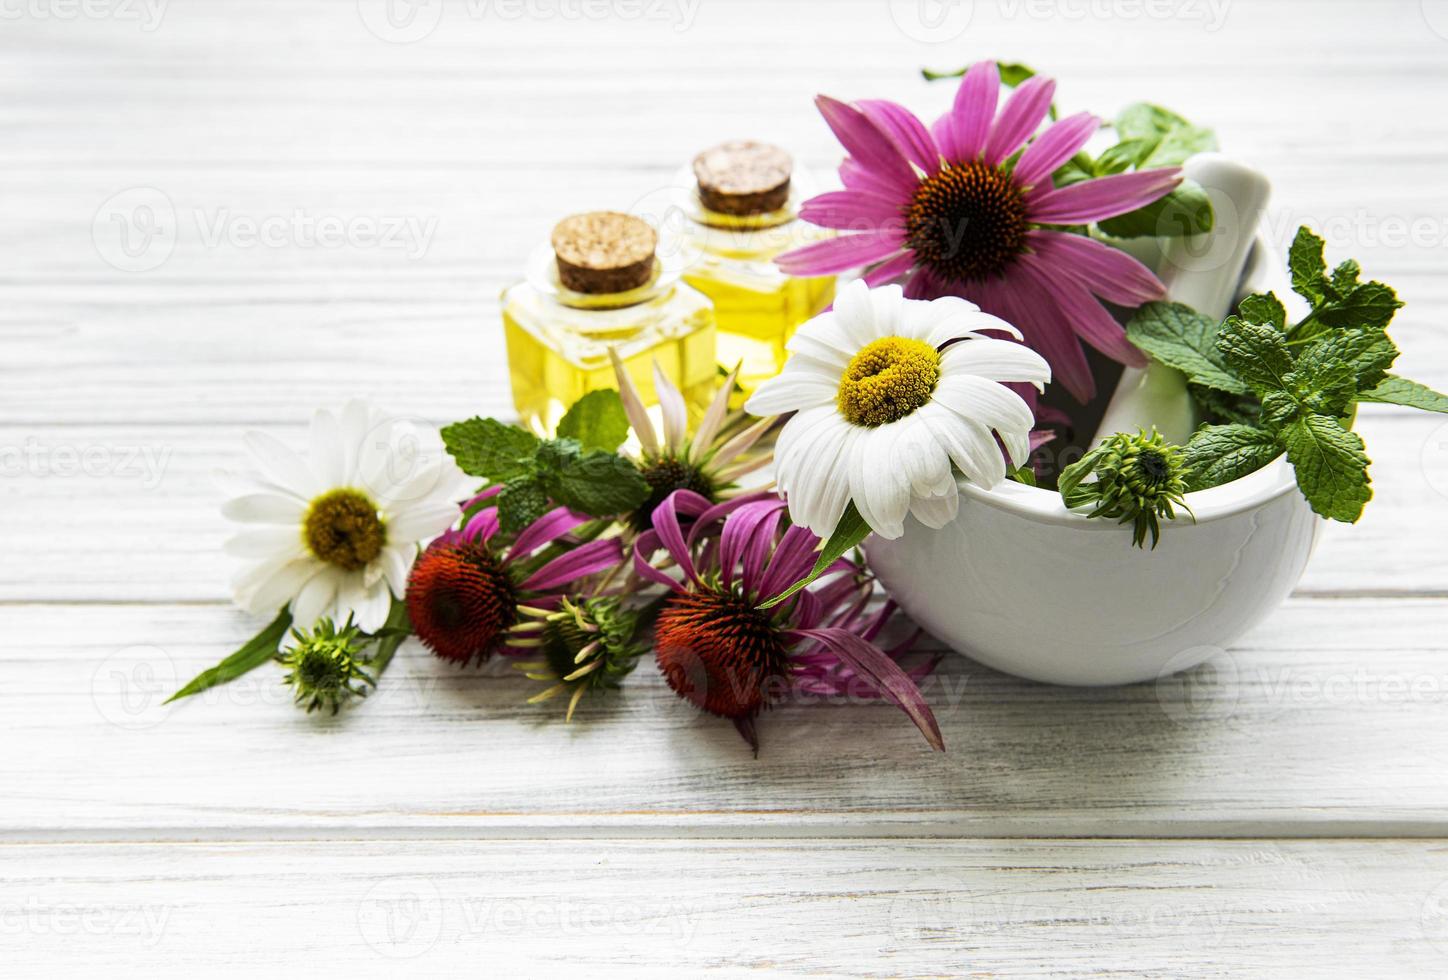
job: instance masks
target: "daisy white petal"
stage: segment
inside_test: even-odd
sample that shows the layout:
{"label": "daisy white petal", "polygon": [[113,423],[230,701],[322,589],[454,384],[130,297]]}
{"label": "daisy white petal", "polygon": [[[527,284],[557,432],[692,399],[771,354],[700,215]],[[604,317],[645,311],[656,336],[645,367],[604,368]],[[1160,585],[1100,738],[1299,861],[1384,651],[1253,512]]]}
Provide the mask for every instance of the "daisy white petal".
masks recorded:
{"label": "daisy white petal", "polygon": [[331,569],[325,567],[320,569],[301,588],[292,603],[293,620],[301,624],[313,624],[331,608],[335,600],[339,583],[337,574]]}
{"label": "daisy white petal", "polygon": [[314,494],[320,487],[320,483],[304,459],[274,436],[259,431],[245,433],[244,442],[265,478],[292,493],[305,498]]}
{"label": "daisy white petal", "polygon": [[942,529],[958,516],[959,499],[958,492],[953,489],[945,496],[926,498],[916,498],[912,501],[910,511],[915,518],[927,527],[934,529]]}
{"label": "daisy white petal", "polygon": [[794,412],[832,403],[837,393],[837,384],[807,375],[783,373],[761,384],[745,403],[745,410],[756,416],[770,416]]}
{"label": "daisy white petal", "polygon": [[1016,466],[1023,465],[1029,454],[1028,435],[1034,419],[1030,408],[1021,397],[999,384],[969,375],[958,374],[942,378],[936,392],[936,399],[965,418],[975,420],[998,432]]}
{"label": "daisy white petal", "polygon": [[1051,378],[1049,366],[1042,357],[1024,345],[1008,341],[985,338],[978,338],[966,343],[953,344],[942,353],[941,366],[943,374],[965,373],[997,382],[1031,383],[1041,391]]}
{"label": "daisy white petal", "polygon": [[244,523],[275,524],[293,524],[300,520],[307,506],[300,500],[292,496],[279,493],[250,493],[228,500],[223,506],[222,515],[231,520]]}
{"label": "daisy white petal", "polygon": [[326,486],[344,486],[350,477],[349,468],[350,463],[348,447],[342,436],[342,428],[337,417],[327,410],[320,409],[314,414],[309,433],[309,459],[316,478]]}

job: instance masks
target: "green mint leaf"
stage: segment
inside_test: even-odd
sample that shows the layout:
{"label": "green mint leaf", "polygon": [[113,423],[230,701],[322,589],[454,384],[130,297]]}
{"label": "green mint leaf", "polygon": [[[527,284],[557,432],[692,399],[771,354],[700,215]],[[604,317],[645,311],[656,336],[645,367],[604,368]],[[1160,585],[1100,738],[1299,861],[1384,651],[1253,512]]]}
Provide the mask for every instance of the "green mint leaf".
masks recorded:
{"label": "green mint leaf", "polygon": [[511,534],[519,533],[550,510],[550,500],[541,477],[529,473],[507,482],[497,497],[499,527],[504,533]]}
{"label": "green mint leaf", "polygon": [[1324,241],[1309,230],[1305,225],[1298,230],[1289,251],[1289,269],[1294,291],[1305,298],[1315,307],[1325,298],[1324,285],[1326,281],[1326,264],[1324,256]]}
{"label": "green mint leaf", "polygon": [[1257,423],[1260,413],[1260,403],[1254,396],[1229,394],[1195,384],[1189,384],[1189,392],[1198,410],[1199,416],[1206,422],[1214,424],[1227,424],[1236,423],[1252,425]]}
{"label": "green mint leaf", "polygon": [[1290,389],[1290,383],[1287,377],[1293,370],[1293,358],[1283,335],[1271,326],[1249,323],[1238,317],[1229,317],[1217,336],[1215,345],[1230,370],[1255,391],[1264,396],[1268,393]]}
{"label": "green mint leaf", "polygon": [[1362,327],[1382,329],[1387,327],[1403,304],[1393,289],[1379,282],[1369,282],[1355,286],[1340,299],[1335,301],[1329,299],[1317,314],[1317,320],[1323,325],[1333,328],[1357,328]]}
{"label": "green mint leaf", "polygon": [[240,648],[213,667],[205,670],[167,699],[166,703],[190,696],[218,685],[230,682],[272,659],[277,654],[280,644],[292,623],[292,618],[289,607],[283,607],[274,620]]}
{"label": "green mint leaf", "polygon": [[555,474],[576,462],[583,455],[583,449],[578,440],[571,438],[559,438],[543,441],[538,445],[535,457],[537,468],[540,474]]}
{"label": "green mint leaf", "polygon": [[1286,310],[1282,303],[1272,292],[1264,294],[1257,294],[1246,297],[1239,305],[1238,314],[1241,319],[1251,323],[1272,326],[1282,332],[1286,333]]}
{"label": "green mint leaf", "polygon": [[1262,468],[1282,453],[1282,448],[1273,434],[1254,426],[1230,424],[1201,427],[1192,437],[1184,449],[1185,461],[1190,473],[1190,488],[1194,491],[1226,484]]}
{"label": "green mint leaf", "polygon": [[1104,233],[1119,238],[1133,238],[1150,236],[1181,237],[1209,232],[1214,224],[1214,215],[1210,198],[1201,186],[1191,181],[1185,181],[1165,196],[1137,210],[1101,221],[1098,226]]}
{"label": "green mint leaf", "polygon": [[627,438],[630,424],[619,393],[611,388],[588,392],[570,408],[558,425],[557,436],[575,439],[584,450],[599,449],[614,453]]}
{"label": "green mint leaf", "polygon": [[570,462],[545,478],[552,497],[567,508],[597,517],[608,517],[634,510],[647,500],[650,490],[649,485],[630,461],[611,452],[595,451]]}
{"label": "green mint leaf", "polygon": [[1340,296],[1348,294],[1357,286],[1361,272],[1361,267],[1357,261],[1349,259],[1342,262],[1333,271],[1330,283],[1332,290]]}
{"label": "green mint leaf", "polygon": [[1324,517],[1346,523],[1356,523],[1372,493],[1367,469],[1369,462],[1362,440],[1357,434],[1346,429],[1334,418],[1310,413],[1292,422],[1282,433],[1288,458],[1294,467],[1299,487],[1315,512]]}
{"label": "green mint leaf", "polygon": [[496,420],[475,417],[444,427],[441,433],[445,446],[464,473],[498,483],[505,482],[531,470],[533,456],[539,443],[537,437],[516,426],[507,425]]}
{"label": "green mint leaf", "polygon": [[807,576],[773,599],[762,604],[760,608],[771,608],[788,599],[815,581],[834,563],[865,540],[872,531],[851,501],[847,504],[840,521],[831,535],[823,544],[811,572]]}
{"label": "green mint leaf", "polygon": [[1233,375],[1215,345],[1219,324],[1182,304],[1152,302],[1141,307],[1132,317],[1126,328],[1128,340],[1159,362],[1183,372],[1193,384],[1236,395],[1247,395],[1252,392],[1245,383]]}
{"label": "green mint leaf", "polygon": [[[1342,372],[1346,371],[1349,401],[1360,392],[1373,390],[1382,381],[1400,353],[1382,329],[1364,329],[1336,332],[1324,336],[1307,346],[1298,357],[1295,371],[1308,390],[1329,388],[1341,383]],[[1341,414],[1345,405],[1324,409],[1314,409],[1324,414]]]}
{"label": "green mint leaf", "polygon": [[1156,141],[1148,139],[1127,139],[1105,150],[1095,161],[1094,168],[1095,176],[1106,176],[1120,173],[1139,165],[1141,161],[1147,158],[1156,147]]}
{"label": "green mint leaf", "polygon": [[1284,391],[1269,392],[1262,398],[1258,421],[1269,430],[1277,432],[1297,418],[1302,412],[1302,406],[1291,392]]}
{"label": "green mint leaf", "polygon": [[1147,103],[1133,103],[1122,110],[1113,125],[1121,139],[1159,139],[1176,129],[1192,126],[1185,118],[1163,107]]}
{"label": "green mint leaf", "polygon": [[1359,401],[1398,405],[1433,412],[1448,414],[1448,397],[1426,386],[1402,377],[1389,375],[1373,389],[1359,395]]}
{"label": "green mint leaf", "polygon": [[1215,133],[1210,129],[1183,124],[1164,134],[1151,152],[1137,163],[1138,169],[1147,169],[1178,166],[1197,153],[1213,151],[1219,148]]}

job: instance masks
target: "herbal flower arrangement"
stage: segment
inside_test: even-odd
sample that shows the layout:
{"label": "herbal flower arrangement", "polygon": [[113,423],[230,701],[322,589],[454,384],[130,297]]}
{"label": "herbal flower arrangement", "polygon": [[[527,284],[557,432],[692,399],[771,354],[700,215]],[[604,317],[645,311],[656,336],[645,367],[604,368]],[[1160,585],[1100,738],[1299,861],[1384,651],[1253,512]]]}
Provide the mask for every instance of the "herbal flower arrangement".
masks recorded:
{"label": "herbal flower arrangement", "polygon": [[[1446,396],[1389,373],[1399,353],[1386,331],[1402,302],[1349,260],[1328,271],[1321,240],[1302,228],[1287,258],[1292,288],[1310,311],[1294,322],[1276,294],[1252,294],[1222,320],[1168,300],[1168,285],[1122,246],[1127,239],[1201,235],[1214,227],[1210,195],[1183,176],[1182,164],[1217,145],[1213,134],[1158,106],[1134,104],[1112,122],[1117,141],[1095,154],[1085,150],[1104,123],[1090,112],[1056,118],[1055,83],[1021,66],[981,62],[963,70],[952,108],[930,126],[899,104],[818,98],[819,111],[846,151],[838,189],[805,201],[800,219],[839,233],[778,256],[784,273],[817,277],[864,269],[829,308],[794,330],[782,372],[747,392],[728,371],[698,411],[659,363],[639,376],[610,348],[615,384],[578,397],[547,437],[498,419],[474,418],[420,433],[359,402],[314,416],[305,456],[264,433],[246,437],[254,471],[232,480],[223,515],[242,526],[226,548],[246,563],[233,584],[240,606],[275,618],[245,646],[175,694],[184,698],[276,660],[301,707],[335,712],[376,685],[406,637],[460,669],[504,659],[541,686],[531,701],[563,700],[570,720],[581,702],[621,687],[650,654],[665,682],[690,706],[729,721],[758,752],[760,715],[771,705],[805,693],[886,702],[899,707],[936,750],[944,742],[921,688],[936,659],[911,653],[913,638],[883,643],[897,608],[871,573],[872,544],[945,531],[961,518],[964,496],[1024,487],[1061,501],[1053,522],[1119,523],[1121,545],[1157,549],[1173,520],[1193,520],[1192,495],[1241,480],[1284,457],[1312,513],[1354,523],[1371,495],[1366,448],[1353,427],[1357,404],[1373,401],[1448,413]],[[1200,427],[1180,446],[1153,431],[1107,433],[1051,485],[1032,457],[1070,418],[1039,400],[1053,382],[1082,404],[1099,392],[1086,345],[1123,367],[1178,371]],[[647,271],[650,255],[641,245],[627,271]],[[590,227],[626,226],[608,215]]]}

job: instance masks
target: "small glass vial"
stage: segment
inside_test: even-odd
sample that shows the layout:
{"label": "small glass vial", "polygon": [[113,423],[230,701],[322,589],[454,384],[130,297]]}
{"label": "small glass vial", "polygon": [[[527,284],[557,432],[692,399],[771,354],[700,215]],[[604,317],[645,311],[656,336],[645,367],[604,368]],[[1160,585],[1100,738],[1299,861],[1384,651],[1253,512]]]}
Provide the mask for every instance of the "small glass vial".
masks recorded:
{"label": "small glass vial", "polygon": [[566,410],[591,389],[618,388],[608,351],[615,347],[647,405],[655,404],[653,369],[654,361],[683,393],[692,415],[702,414],[718,385],[715,322],[711,301],[681,281],[679,263],[659,260],[657,234],[645,220],[615,212],[593,212],[567,217],[554,228],[550,241],[532,254],[526,279],[503,290],[501,304],[514,402],[523,424],[543,436],[551,435]]}
{"label": "small glass vial", "polygon": [[779,147],[754,141],[729,141],[704,151],[693,160],[690,174],[681,175],[685,231],[690,255],[684,279],[714,301],[719,334],[718,347],[720,363],[728,369],[741,362],[740,385],[747,391],[780,372],[786,359],[785,345],[797,326],[824,310],[834,299],[835,277],[796,278],[783,273],[772,263],[776,255],[827,237],[831,233],[798,220],[798,208],[805,195],[790,155]]}

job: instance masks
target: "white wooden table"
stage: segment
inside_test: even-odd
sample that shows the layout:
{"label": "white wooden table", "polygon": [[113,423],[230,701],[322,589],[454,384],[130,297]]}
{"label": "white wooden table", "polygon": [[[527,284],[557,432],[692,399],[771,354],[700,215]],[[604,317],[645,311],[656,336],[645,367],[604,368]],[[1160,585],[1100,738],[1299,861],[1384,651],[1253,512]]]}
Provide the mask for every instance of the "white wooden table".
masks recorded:
{"label": "white wooden table", "polygon": [[[1448,388],[1448,183],[1448,3],[1232,0],[982,0],[951,6],[933,29],[910,2],[558,2],[422,5],[411,23],[388,29],[381,0],[6,2],[0,5],[0,875],[0,973],[217,976],[333,967],[357,977],[466,967],[492,974],[643,977],[754,972],[820,976],[1086,974],[1444,976],[1448,961],[1448,426],[1387,408],[1363,412],[1378,497],[1359,527],[1335,528],[1285,607],[1210,670],[1167,684],[1082,692],[1030,685],[953,658],[932,695],[950,751],[933,756],[891,707],[786,707],[766,717],[758,761],[729,728],[680,705],[646,665],[622,697],[585,708],[571,727],[522,702],[532,687],[515,677],[454,673],[407,646],[374,699],[332,721],[294,711],[271,668],[181,706],[159,707],[165,693],[233,648],[258,625],[230,608],[213,467],[237,464],[241,429],[262,424],[297,440],[311,409],[360,393],[433,423],[508,408],[495,296],[554,218],[573,209],[630,206],[706,143],[742,134],[787,143],[820,168],[839,155],[810,97],[895,97],[931,112],[950,97],[914,73],[990,55],[1031,63],[1060,78],[1063,106],[1106,111],[1148,97],[1216,127],[1224,144],[1276,178],[1280,240],[1304,220],[1325,227],[1335,257],[1355,256],[1409,301],[1396,329],[1406,374]],[[143,233],[147,207],[171,207],[178,234],[122,250],[117,214]]]}

